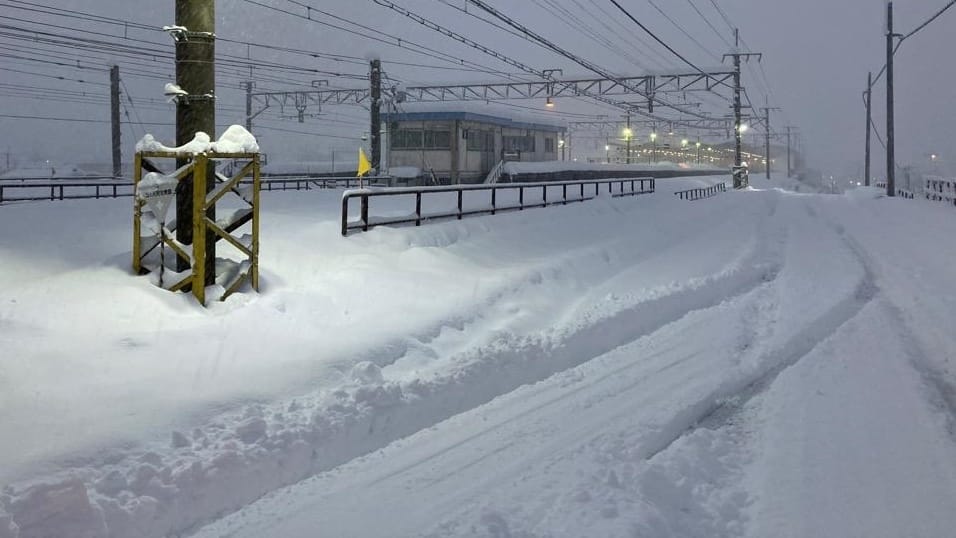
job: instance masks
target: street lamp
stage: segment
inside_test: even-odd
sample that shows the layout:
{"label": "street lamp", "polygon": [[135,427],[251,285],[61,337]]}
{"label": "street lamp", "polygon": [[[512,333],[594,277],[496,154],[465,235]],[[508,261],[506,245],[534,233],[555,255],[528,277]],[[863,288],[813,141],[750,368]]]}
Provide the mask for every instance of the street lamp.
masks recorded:
{"label": "street lamp", "polygon": [[558,142],[558,147],[560,148],[561,152],[561,160],[564,161],[565,159],[565,146],[566,144],[564,139],[559,139]]}
{"label": "street lamp", "polygon": [[700,166],[700,158],[701,146],[702,146],[698,136],[698,140],[696,143],[696,164]]}
{"label": "street lamp", "polygon": [[[632,161],[631,142],[633,132],[630,127],[624,127],[623,133],[626,144],[625,143],[626,158],[625,162],[629,165]],[[627,117],[630,118],[630,116]]]}
{"label": "street lamp", "polygon": [[605,146],[606,156],[606,161],[608,165],[610,162],[609,152],[610,148],[609,144],[606,144]]}
{"label": "street lamp", "polygon": [[649,163],[656,162],[657,158],[656,154],[657,152],[657,148],[656,141],[658,136],[656,132],[651,132],[650,137],[651,142],[652,140],[652,151]]}

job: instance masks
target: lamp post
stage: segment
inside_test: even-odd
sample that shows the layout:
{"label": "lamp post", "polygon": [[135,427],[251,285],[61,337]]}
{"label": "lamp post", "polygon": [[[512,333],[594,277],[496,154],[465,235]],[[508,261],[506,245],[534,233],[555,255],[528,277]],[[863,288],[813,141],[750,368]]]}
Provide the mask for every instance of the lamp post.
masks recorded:
{"label": "lamp post", "polygon": [[624,137],[626,145],[626,164],[631,164],[631,141],[633,133],[630,127],[626,127],[623,132]]}
{"label": "lamp post", "polygon": [[650,139],[652,143],[652,151],[649,163],[656,162],[657,160],[657,146],[656,142],[657,138],[657,133],[653,131],[650,135]]}
{"label": "lamp post", "polygon": [[558,145],[561,151],[561,160],[564,161],[565,159],[565,140],[563,139],[559,139],[558,141]]}
{"label": "lamp post", "polygon": [[689,142],[687,139],[682,139],[681,142],[681,157],[682,161],[686,163],[686,154],[685,154],[687,146],[688,146]]}
{"label": "lamp post", "polygon": [[610,148],[609,144],[607,144],[605,145],[606,157],[606,163],[609,164],[610,164],[610,157],[609,152]]}
{"label": "lamp post", "polygon": [[698,139],[696,143],[696,164],[699,166],[701,162],[700,154],[701,150],[701,143],[698,135]]}

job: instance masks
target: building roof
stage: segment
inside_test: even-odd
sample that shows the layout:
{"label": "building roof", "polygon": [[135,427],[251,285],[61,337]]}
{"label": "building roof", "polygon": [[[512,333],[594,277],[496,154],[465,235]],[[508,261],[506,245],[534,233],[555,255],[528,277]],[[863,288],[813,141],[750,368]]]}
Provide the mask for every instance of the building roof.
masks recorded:
{"label": "building roof", "polygon": [[567,127],[558,125],[514,120],[510,118],[463,111],[429,111],[427,112],[417,112],[387,113],[382,115],[383,121],[390,122],[417,121],[470,121],[490,124],[502,127],[554,132],[565,132]]}

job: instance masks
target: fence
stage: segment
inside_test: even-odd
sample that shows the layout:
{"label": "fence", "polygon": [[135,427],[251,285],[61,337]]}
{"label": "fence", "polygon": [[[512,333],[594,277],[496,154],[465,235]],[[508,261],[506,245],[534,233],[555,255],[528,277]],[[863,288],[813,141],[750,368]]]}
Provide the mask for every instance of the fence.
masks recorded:
{"label": "fence", "polygon": [[[916,197],[914,192],[910,190],[899,188],[897,188],[895,192],[895,196],[906,199],[915,199]],[[876,182],[875,185],[878,188],[883,189],[887,188],[887,182]]]}
{"label": "fence", "polygon": [[[124,180],[0,180],[0,203],[26,201],[115,198],[132,196],[134,192],[133,182]],[[262,191],[274,191],[349,188],[359,185],[357,178],[331,178],[284,177],[278,178],[261,179]],[[374,183],[388,178],[380,177],[372,177],[365,180]],[[249,180],[244,180],[242,184],[248,184]]]}
{"label": "fence", "polygon": [[708,187],[683,190],[675,192],[674,194],[683,200],[697,200],[714,196],[721,192],[726,192],[726,183],[720,183]]}
{"label": "fence", "polygon": [[[527,183],[507,183],[429,187],[416,187],[350,190],[345,192],[342,199],[341,232],[344,237],[351,230],[366,231],[373,227],[382,225],[413,224],[419,226],[425,221],[488,214],[581,202],[600,196],[602,191],[613,197],[649,194],[655,192],[655,179],[650,177],[570,181]],[[369,216],[369,202],[372,198],[414,196],[414,212],[373,218]],[[423,201],[427,195],[429,202],[438,205],[443,201],[452,206],[429,213],[423,212]],[[350,201],[359,198],[359,220],[349,221]],[[452,202],[442,195],[456,194]],[[489,194],[490,198],[482,197],[483,192]],[[466,192],[470,198],[467,204],[465,198]]]}
{"label": "fence", "polygon": [[956,179],[950,178],[944,178],[937,176],[925,176],[924,194],[927,200],[947,202],[949,204],[956,205]]}

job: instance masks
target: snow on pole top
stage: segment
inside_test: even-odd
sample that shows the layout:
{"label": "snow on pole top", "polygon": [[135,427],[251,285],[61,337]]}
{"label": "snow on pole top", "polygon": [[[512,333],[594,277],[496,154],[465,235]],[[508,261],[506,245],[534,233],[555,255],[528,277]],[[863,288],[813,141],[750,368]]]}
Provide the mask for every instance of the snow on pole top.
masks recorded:
{"label": "snow on pole top", "polygon": [[255,137],[240,125],[232,125],[225,131],[217,141],[213,142],[208,134],[204,132],[197,132],[191,141],[181,146],[175,147],[169,147],[160,143],[150,134],[146,134],[136,145],[136,152],[167,152],[186,155],[191,155],[210,152],[225,153],[258,153],[260,148]]}

